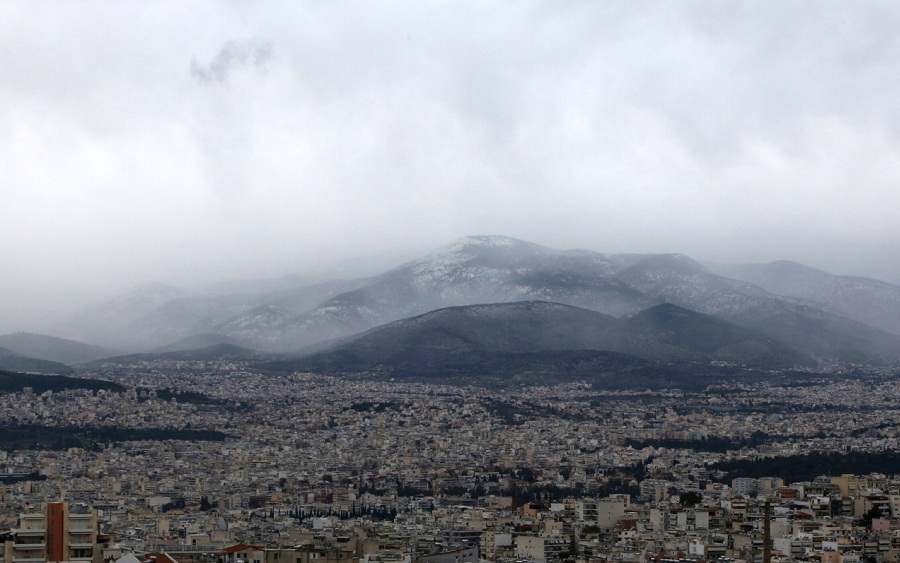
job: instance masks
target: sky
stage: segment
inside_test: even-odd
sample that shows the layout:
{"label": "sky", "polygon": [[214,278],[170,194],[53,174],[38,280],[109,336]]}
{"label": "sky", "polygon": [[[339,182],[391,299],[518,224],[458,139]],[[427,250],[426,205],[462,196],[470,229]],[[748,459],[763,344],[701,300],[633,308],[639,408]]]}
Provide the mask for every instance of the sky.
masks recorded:
{"label": "sky", "polygon": [[558,248],[586,248],[602,252],[678,252],[718,262],[765,262],[787,258],[833,272],[900,280],[900,3],[805,1],[475,1],[53,2],[10,0],[0,3],[0,259],[0,331],[35,329],[84,304],[147,282],[181,284],[318,273],[339,260],[430,251],[465,235],[503,234]]}

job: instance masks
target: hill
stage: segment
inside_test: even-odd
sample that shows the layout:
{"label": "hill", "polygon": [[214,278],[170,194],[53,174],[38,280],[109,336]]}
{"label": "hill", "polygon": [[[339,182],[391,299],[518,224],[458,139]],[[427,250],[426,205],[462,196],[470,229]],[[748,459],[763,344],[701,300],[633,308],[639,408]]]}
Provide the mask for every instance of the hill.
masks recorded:
{"label": "hill", "polygon": [[900,286],[881,281],[855,276],[841,276],[830,274],[821,270],[789,261],[778,261],[765,264],[709,265],[710,269],[722,275],[754,284],[776,295],[792,299],[895,334],[900,334]]}
{"label": "hill", "polygon": [[117,353],[113,350],[76,341],[45,335],[23,332],[19,332],[0,336],[0,346],[10,350],[18,355],[70,365],[76,365],[86,363],[101,358],[111,356]]}
{"label": "hill", "polygon": [[288,278],[280,280],[262,280],[251,282],[211,284],[193,289],[158,285],[144,286],[117,298],[88,307],[59,326],[59,333],[72,338],[100,342],[110,347],[137,352],[153,351],[177,341],[205,334],[225,334],[238,343],[247,343],[253,348],[278,348],[269,343],[280,339],[276,319],[259,315],[259,311],[273,310],[290,319],[315,307],[324,300],[364,284],[364,280],[345,281],[339,280],[321,282],[307,278]]}
{"label": "hill", "polygon": [[752,283],[719,275],[684,255],[601,254],[589,251],[560,251],[506,237],[469,237],[433,254],[372,279],[359,288],[330,298],[308,313],[292,318],[284,316],[277,319],[278,338],[283,346],[293,342],[296,348],[330,338],[335,338],[439,308],[489,302],[514,302],[524,300],[554,301],[622,318],[657,304],[669,303],[728,321],[799,350],[803,354],[823,358],[884,361],[900,360],[900,337],[797,300],[781,298]]}
{"label": "hill", "polygon": [[159,360],[184,361],[204,361],[228,359],[260,361],[263,357],[257,351],[230,344],[223,343],[197,349],[181,350],[176,350],[164,352],[122,355],[97,360],[86,365],[93,367],[107,365],[128,365],[140,362]]}
{"label": "hill", "polygon": [[[722,320],[667,304],[651,308],[624,321],[592,311],[558,303],[528,301],[523,302],[453,307],[390,323],[341,342],[324,351],[303,357],[266,364],[269,369],[331,373],[369,372],[401,377],[497,376],[510,377],[527,373],[557,378],[593,378],[642,370],[649,373],[663,369],[657,360],[707,363],[715,359],[754,365],[783,367],[810,362],[810,358],[786,345]],[[633,384],[643,386],[638,377]]]}
{"label": "hill", "polygon": [[20,355],[8,349],[0,347],[0,370],[4,370],[12,372],[20,372],[50,374],[67,374],[73,371],[71,367],[61,363],[38,359]]}
{"label": "hill", "polygon": [[0,393],[20,392],[26,387],[30,387],[36,395],[48,391],[60,391],[66,389],[86,389],[94,391],[103,389],[119,392],[126,390],[120,384],[104,381],[91,379],[77,378],[55,375],[39,375],[18,373],[6,371],[0,371]]}
{"label": "hill", "polygon": [[[450,307],[489,303],[543,301],[564,304],[622,319],[664,302],[726,321],[757,335],[730,352],[722,347],[719,354],[734,360],[761,354],[753,349],[775,341],[823,361],[832,359],[873,362],[900,362],[900,335],[890,332],[900,323],[899,288],[871,280],[841,278],[834,291],[821,290],[828,274],[807,272],[801,275],[821,281],[804,285],[821,289],[800,291],[791,280],[800,276],[793,267],[768,268],[765,275],[736,270],[730,272],[700,263],[682,254],[605,254],[588,250],[559,250],[503,236],[477,236],[461,239],[442,249],[372,277],[330,281],[286,289],[286,284],[259,284],[257,292],[244,294],[196,294],[167,287],[152,287],[111,304],[90,318],[116,320],[103,329],[146,352],[182,339],[215,333],[224,342],[272,352],[293,352],[347,337],[391,322]],[[653,342],[654,358],[665,359],[666,349],[675,354],[670,359],[682,359],[681,347],[662,340]],[[223,291],[250,286],[221,285]],[[90,314],[76,326],[87,327]]]}
{"label": "hill", "polygon": [[757,367],[769,367],[773,368],[813,364],[812,357],[761,332],[744,328],[731,322],[666,303],[645,310],[625,320],[628,330],[635,334],[646,335],[663,344],[690,351],[697,355],[716,360]]}

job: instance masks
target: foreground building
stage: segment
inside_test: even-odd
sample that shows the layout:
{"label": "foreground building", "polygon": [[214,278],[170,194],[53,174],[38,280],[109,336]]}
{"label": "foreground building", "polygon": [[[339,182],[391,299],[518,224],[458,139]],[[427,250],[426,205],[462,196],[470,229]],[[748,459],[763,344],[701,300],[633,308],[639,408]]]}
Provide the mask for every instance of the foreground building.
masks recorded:
{"label": "foreground building", "polygon": [[48,563],[53,562],[102,563],[102,550],[98,547],[97,536],[97,511],[80,504],[71,505],[63,502],[51,502],[45,504],[42,512],[31,512],[20,514],[18,527],[11,532],[2,544],[3,548],[0,552],[0,563]]}

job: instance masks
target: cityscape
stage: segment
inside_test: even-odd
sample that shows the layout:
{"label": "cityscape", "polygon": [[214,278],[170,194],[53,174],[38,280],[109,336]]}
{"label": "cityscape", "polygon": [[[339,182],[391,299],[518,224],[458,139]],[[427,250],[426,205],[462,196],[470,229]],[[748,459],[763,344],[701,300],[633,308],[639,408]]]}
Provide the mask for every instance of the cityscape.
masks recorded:
{"label": "cityscape", "polygon": [[[765,533],[770,533],[769,561],[884,562],[900,559],[900,480],[887,471],[897,467],[900,385],[894,368],[843,367],[843,373],[813,372],[792,381],[724,384],[699,391],[600,391],[587,382],[502,389],[389,381],[370,376],[338,377],[299,373],[278,375],[258,373],[243,360],[154,361],[101,363],[81,376],[119,384],[121,391],[75,389],[37,393],[30,388],[0,396],[0,424],[5,428],[81,428],[76,447],[36,437],[28,447],[6,447],[0,454],[0,525],[4,531],[4,563],[51,561],[54,541],[68,551],[61,560],[102,562],[168,557],[176,561],[304,562],[315,559],[355,562],[598,561],[762,561]],[[69,519],[55,541],[50,533],[53,510]],[[104,434],[103,430],[148,431],[142,438]],[[194,432],[193,439],[179,439],[179,432]]]}
{"label": "cityscape", "polygon": [[900,563],[900,1],[720,0],[192,0],[0,0],[0,558],[0,563]]}

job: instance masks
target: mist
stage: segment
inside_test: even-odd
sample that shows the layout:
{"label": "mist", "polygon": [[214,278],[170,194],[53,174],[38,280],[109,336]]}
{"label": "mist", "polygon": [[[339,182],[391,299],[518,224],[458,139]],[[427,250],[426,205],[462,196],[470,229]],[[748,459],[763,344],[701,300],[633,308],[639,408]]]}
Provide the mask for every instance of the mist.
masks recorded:
{"label": "mist", "polygon": [[3,200],[0,228],[0,332],[43,329],[80,307],[149,282],[187,286],[235,279],[368,274],[470,234],[502,234],[557,248],[586,248],[601,252],[681,252],[699,260],[738,263],[789,259],[839,274],[856,274],[900,283],[900,189],[900,6],[894,3],[780,2],[628,2],[439,3],[435,2],[100,3],[8,2],[0,10],[0,194]]}

